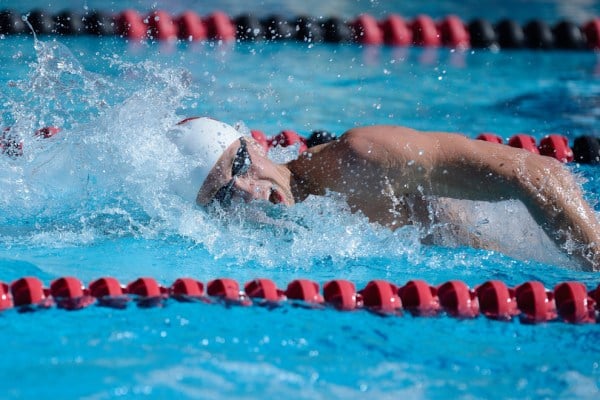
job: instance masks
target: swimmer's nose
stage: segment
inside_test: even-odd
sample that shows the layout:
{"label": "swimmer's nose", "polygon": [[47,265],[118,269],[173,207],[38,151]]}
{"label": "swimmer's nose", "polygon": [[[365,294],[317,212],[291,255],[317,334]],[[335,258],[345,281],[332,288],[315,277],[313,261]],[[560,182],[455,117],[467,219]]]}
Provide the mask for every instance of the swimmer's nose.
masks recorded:
{"label": "swimmer's nose", "polygon": [[234,183],[232,190],[232,198],[242,199],[245,202],[249,202],[256,198],[253,194],[253,191],[249,184],[243,179],[237,178]]}
{"label": "swimmer's nose", "polygon": [[271,194],[271,184],[260,180],[256,180],[254,177],[248,176],[243,176],[236,179],[233,187],[234,193],[238,198],[242,198],[246,203],[255,200],[264,200],[269,201],[269,197]]}

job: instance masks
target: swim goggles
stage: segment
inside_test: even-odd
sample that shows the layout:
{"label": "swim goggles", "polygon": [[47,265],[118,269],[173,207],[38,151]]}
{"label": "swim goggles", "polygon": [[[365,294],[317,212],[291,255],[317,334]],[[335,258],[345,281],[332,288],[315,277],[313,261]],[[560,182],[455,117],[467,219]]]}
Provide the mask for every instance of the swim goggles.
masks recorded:
{"label": "swim goggles", "polygon": [[239,137],[240,145],[233,160],[231,172],[232,176],[231,180],[217,191],[212,200],[218,202],[221,206],[226,207],[230,206],[233,193],[233,188],[236,178],[247,173],[252,163],[250,155],[248,151],[245,139],[242,137]]}

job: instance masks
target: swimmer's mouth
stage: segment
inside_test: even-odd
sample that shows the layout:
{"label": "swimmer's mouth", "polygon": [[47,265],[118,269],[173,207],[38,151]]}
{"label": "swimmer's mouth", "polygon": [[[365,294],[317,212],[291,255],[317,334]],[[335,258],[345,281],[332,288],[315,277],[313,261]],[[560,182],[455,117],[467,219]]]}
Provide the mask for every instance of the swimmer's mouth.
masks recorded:
{"label": "swimmer's mouth", "polygon": [[275,188],[271,188],[268,200],[273,204],[279,204],[284,202],[284,199],[281,193],[278,192]]}

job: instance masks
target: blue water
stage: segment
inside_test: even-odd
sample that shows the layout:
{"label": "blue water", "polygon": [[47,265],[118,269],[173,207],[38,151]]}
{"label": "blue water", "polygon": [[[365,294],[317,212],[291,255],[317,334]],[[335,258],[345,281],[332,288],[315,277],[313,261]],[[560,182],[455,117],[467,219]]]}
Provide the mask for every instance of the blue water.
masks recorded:
{"label": "blue water", "polygon": [[[504,242],[507,254],[472,249],[421,245],[413,227],[390,232],[348,212],[341,198],[313,198],[288,210],[257,207],[275,220],[257,227],[251,209],[240,210],[235,218],[213,218],[176,197],[168,183],[182,171],[180,156],[172,152],[163,134],[174,122],[188,115],[209,115],[272,135],[285,128],[307,135],[315,128],[339,133],[354,126],[381,123],[405,125],[421,129],[461,132],[469,136],[492,131],[506,137],[522,131],[538,138],[555,131],[572,139],[581,134],[599,134],[600,59],[593,53],[510,51],[499,52],[377,48],[289,43],[232,45],[131,43],[118,39],[41,37],[37,44],[29,37],[0,38],[1,123],[24,138],[24,157],[0,159],[0,280],[6,282],[31,274],[47,283],[60,276],[75,275],[87,283],[103,275],[115,276],[124,284],[140,276],[152,276],[165,285],[184,275],[205,281],[228,276],[242,283],[257,277],[271,277],[282,289],[293,279],[304,277],[321,283],[337,278],[351,279],[360,288],[372,279],[386,279],[400,285],[411,279],[424,279],[434,285],[458,278],[473,286],[493,278],[515,285],[535,278],[550,288],[566,279],[582,281],[591,289],[600,283],[599,275],[579,271],[552,250],[518,205],[504,203],[472,210],[489,216],[491,227],[481,227]],[[0,313],[0,338],[6,351],[0,362],[2,397],[11,398],[58,396],[66,398],[254,398],[270,396],[295,398],[507,398],[597,398],[600,391],[600,333],[597,325],[576,326],[553,322],[534,326],[481,319],[463,321],[450,318],[379,317],[365,312],[343,312],[285,307],[272,309],[169,302],[165,308],[113,310],[96,307],[73,313],[59,310],[22,314],[11,311]],[[550,22],[565,16],[581,21],[600,8],[597,3],[503,1],[496,9],[473,8],[473,2],[416,3],[404,6],[362,1],[325,4],[265,3],[261,12],[355,15],[364,10],[380,15],[390,10],[410,16],[422,12],[440,16],[453,11],[462,17],[514,15],[520,21],[538,14]],[[573,165],[571,169],[580,176],[587,196],[597,210],[600,191],[597,167]],[[44,140],[31,138],[32,130],[52,124],[64,127],[57,137]],[[129,6],[148,11],[154,2],[108,3],[116,10]],[[235,1],[220,6],[231,15],[247,10]],[[187,2],[175,2],[167,8],[178,11],[189,7]],[[198,3],[195,9],[213,10],[217,2]],[[62,10],[67,3],[52,2],[51,9]],[[291,154],[281,151],[271,155],[283,160]],[[23,4],[3,2],[24,12]]]}

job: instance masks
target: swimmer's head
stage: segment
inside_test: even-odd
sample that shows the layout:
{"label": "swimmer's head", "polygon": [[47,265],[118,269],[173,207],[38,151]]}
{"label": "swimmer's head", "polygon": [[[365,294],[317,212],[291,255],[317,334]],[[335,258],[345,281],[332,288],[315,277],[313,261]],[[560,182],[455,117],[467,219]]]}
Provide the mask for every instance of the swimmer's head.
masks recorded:
{"label": "swimmer's head", "polygon": [[235,141],[243,135],[233,127],[225,123],[209,118],[203,117],[201,118],[189,118],[182,121],[169,131],[169,136],[183,155],[193,158],[193,168],[190,172],[189,177],[183,181],[176,184],[176,191],[185,199],[194,203],[199,189],[204,183],[209,173],[226,149]]}

